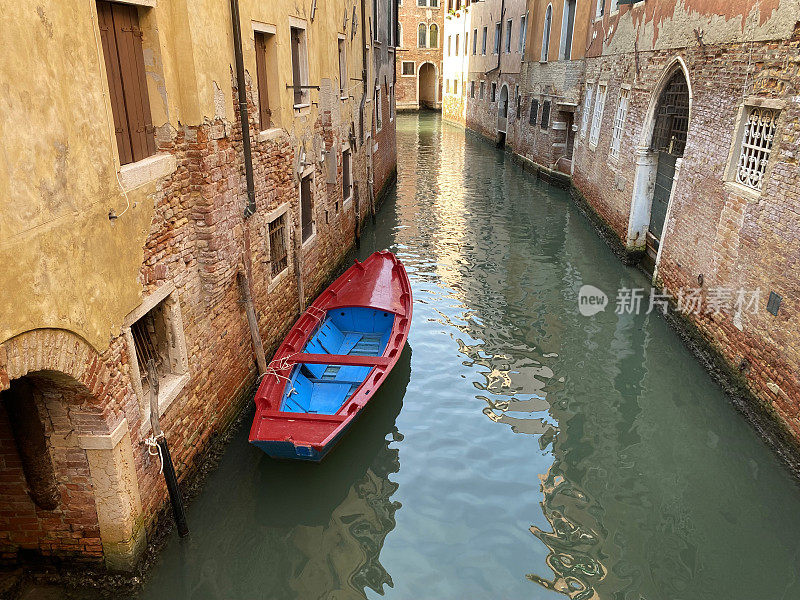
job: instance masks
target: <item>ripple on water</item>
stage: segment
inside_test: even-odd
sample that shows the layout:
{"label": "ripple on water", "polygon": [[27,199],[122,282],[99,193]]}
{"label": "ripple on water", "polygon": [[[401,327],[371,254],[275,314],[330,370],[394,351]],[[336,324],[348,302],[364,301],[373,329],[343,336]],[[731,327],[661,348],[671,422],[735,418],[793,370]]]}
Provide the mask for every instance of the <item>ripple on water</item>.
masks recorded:
{"label": "ripple on water", "polygon": [[392,248],[406,265],[415,293],[415,314],[408,348],[361,422],[321,466],[275,463],[248,446],[242,431],[190,512],[191,542],[169,543],[141,596],[149,598],[253,598],[255,590],[273,598],[515,599],[570,597],[575,600],[719,600],[800,598],[800,493],[786,474],[660,318],[602,313],[588,319],[577,312],[577,290],[586,282],[613,294],[617,287],[645,287],[644,279],[618,262],[564,194],[525,175],[505,154],[429,114],[398,115],[398,183],[362,239],[361,258],[378,248]]}

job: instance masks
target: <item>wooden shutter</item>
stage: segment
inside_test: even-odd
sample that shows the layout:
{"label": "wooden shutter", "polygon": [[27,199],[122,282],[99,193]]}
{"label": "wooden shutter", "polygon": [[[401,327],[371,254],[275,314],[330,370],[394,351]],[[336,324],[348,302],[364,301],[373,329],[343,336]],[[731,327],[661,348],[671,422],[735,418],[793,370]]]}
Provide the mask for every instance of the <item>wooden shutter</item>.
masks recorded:
{"label": "wooden shutter", "polygon": [[120,158],[122,164],[140,160],[155,153],[155,142],[147,88],[142,45],[142,33],[138,25],[138,15],[136,6],[107,2],[100,0],[97,4],[102,39]]}
{"label": "wooden shutter", "polygon": [[266,62],[266,34],[259,32],[255,32],[255,39],[256,67],[259,104],[260,129],[263,130],[269,129],[270,125],[271,112],[269,106],[267,75],[266,71],[267,67]]}
{"label": "wooden shutter", "polygon": [[133,161],[130,135],[126,113],[124,95],[113,20],[111,3],[100,0],[97,4],[98,18],[111,102],[116,137],[121,164],[126,164]]}
{"label": "wooden shutter", "polygon": [[541,124],[540,124],[542,129],[547,129],[549,125],[550,112],[551,108],[551,101],[544,101],[542,105]]}
{"label": "wooden shutter", "polygon": [[291,28],[291,48],[292,66],[293,88],[294,104],[301,104],[303,99],[303,94],[300,64],[300,31],[296,28]]}

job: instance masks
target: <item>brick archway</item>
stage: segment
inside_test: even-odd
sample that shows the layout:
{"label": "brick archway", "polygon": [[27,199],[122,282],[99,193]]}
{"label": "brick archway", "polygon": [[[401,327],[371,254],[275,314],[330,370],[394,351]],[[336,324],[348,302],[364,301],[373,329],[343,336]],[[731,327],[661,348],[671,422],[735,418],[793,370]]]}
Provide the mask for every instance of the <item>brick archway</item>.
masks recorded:
{"label": "brick archway", "polygon": [[[7,562],[29,553],[62,558],[104,562],[110,569],[127,570],[134,566],[145,546],[141,504],[127,419],[115,407],[132,392],[123,379],[85,340],[66,330],[44,329],[27,332],[0,344],[0,470],[13,482],[12,497],[6,495],[0,502],[11,502],[4,513],[11,514],[18,510],[20,518],[0,517],[0,531],[9,533],[0,550]],[[41,502],[41,486],[31,480],[30,457],[54,479],[45,488],[48,492],[48,502]]]}

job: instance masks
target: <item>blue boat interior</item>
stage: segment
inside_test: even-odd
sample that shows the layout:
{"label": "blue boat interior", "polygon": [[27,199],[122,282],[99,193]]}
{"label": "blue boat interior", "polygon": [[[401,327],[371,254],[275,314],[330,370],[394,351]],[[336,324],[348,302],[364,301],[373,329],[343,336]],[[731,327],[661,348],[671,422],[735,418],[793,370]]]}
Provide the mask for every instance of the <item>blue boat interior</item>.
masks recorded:
{"label": "blue boat interior", "polygon": [[[381,356],[387,346],[396,314],[386,311],[362,307],[346,307],[329,311],[303,349],[303,353],[361,356]],[[300,363],[294,367],[282,399],[280,410],[285,412],[334,415],[352,394],[365,380],[372,368],[368,366],[358,366]]]}

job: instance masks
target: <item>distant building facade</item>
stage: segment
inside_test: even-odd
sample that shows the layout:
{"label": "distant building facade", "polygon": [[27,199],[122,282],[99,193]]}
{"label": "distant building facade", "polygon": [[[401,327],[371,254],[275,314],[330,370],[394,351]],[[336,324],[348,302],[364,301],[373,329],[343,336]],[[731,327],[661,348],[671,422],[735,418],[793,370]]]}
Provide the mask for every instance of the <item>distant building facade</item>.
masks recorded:
{"label": "distant building facade", "polygon": [[[0,467],[3,477],[0,505],[0,559],[13,564],[23,554],[100,563],[123,571],[136,565],[167,496],[157,457],[149,454],[145,441],[151,434],[148,359],[154,360],[159,387],[158,410],[181,479],[191,472],[214,434],[225,428],[250,399],[257,372],[242,290],[252,296],[258,332],[269,355],[298,314],[334,274],[394,168],[393,3],[388,0],[352,4],[341,0],[313,3],[238,1],[245,80],[237,80],[232,18],[228,3],[83,2],[23,2],[12,18],[0,18],[0,33],[18,50],[0,69],[3,80],[15,82],[3,95],[2,122],[27,124],[7,140],[0,181],[11,196],[0,212],[0,288]],[[252,187],[245,155],[244,130],[250,134]],[[245,86],[246,130],[241,125],[239,86]],[[379,24],[377,40],[370,39],[377,13]]]}
{"label": "distant building facade", "polygon": [[[800,109],[800,74],[797,57],[800,34],[796,3],[781,0],[768,6],[756,0],[738,0],[721,5],[708,1],[675,4],[666,0],[527,0],[523,62],[518,57],[511,28],[523,12],[510,1],[489,0],[459,10],[444,26],[444,116],[506,146],[547,176],[563,172],[632,258],[640,259],[658,287],[672,295],[673,303],[726,363],[730,378],[747,387],[794,441],[800,441],[800,330],[800,246],[795,242],[800,228],[800,178],[795,150],[800,140],[796,124]],[[701,310],[692,310],[687,293],[701,303]]]}
{"label": "distant building facade", "polygon": [[398,46],[396,67],[397,73],[397,105],[399,110],[415,110],[421,108],[440,109],[442,100],[442,35],[445,9],[440,0],[401,0],[398,10]]}

